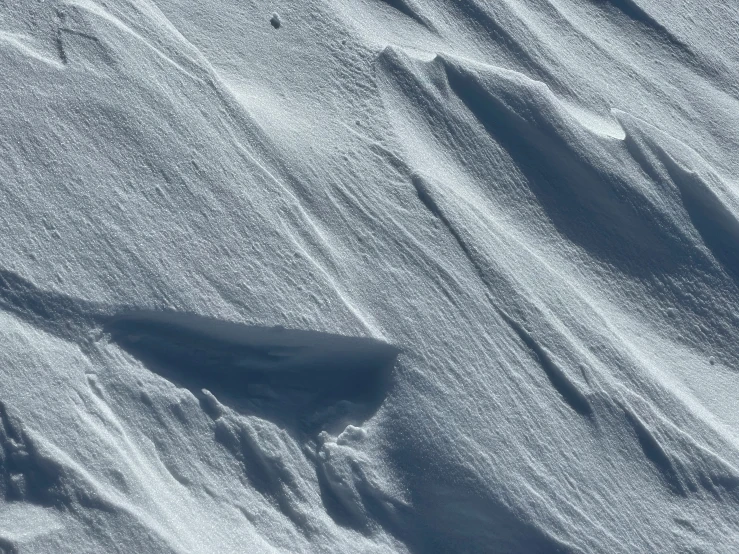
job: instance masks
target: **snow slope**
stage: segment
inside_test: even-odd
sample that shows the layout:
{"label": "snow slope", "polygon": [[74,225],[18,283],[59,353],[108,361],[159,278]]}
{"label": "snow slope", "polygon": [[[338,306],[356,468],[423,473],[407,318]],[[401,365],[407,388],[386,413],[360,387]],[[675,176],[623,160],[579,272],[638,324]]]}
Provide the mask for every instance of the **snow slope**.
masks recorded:
{"label": "snow slope", "polygon": [[6,0],[0,3],[0,508],[0,552],[410,552],[644,553],[739,551],[739,264],[739,7],[733,2],[685,0],[309,0],[298,2],[147,0]]}

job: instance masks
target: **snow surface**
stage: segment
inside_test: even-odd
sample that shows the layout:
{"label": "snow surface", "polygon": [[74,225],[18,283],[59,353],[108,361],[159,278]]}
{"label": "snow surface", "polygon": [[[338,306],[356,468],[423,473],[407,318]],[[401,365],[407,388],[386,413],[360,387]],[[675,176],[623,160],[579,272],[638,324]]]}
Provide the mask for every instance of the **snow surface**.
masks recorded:
{"label": "snow surface", "polygon": [[739,3],[723,0],[309,0],[298,2],[151,0],[1,0],[0,5],[0,527],[0,553],[438,552],[611,553],[739,552],[739,47]]}

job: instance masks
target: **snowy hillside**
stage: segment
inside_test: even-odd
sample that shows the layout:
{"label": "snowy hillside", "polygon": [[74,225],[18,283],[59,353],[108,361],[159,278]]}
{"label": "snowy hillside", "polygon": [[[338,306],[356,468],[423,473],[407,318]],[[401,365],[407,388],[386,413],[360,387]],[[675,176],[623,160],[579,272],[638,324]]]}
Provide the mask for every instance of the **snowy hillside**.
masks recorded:
{"label": "snowy hillside", "polygon": [[316,0],[286,2],[245,0],[0,0],[0,552],[7,553],[382,553],[739,553],[739,3],[723,0]]}

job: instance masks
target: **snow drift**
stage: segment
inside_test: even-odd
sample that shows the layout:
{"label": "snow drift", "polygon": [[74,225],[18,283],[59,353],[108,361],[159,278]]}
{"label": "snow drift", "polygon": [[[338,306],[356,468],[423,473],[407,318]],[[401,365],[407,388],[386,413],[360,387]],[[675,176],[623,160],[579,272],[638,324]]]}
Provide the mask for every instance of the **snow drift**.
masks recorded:
{"label": "snow drift", "polygon": [[714,0],[666,6],[652,0],[313,0],[279,5],[232,0],[210,3],[175,0],[34,0],[0,5],[0,399],[0,552],[731,552],[739,548],[739,260],[737,6]]}

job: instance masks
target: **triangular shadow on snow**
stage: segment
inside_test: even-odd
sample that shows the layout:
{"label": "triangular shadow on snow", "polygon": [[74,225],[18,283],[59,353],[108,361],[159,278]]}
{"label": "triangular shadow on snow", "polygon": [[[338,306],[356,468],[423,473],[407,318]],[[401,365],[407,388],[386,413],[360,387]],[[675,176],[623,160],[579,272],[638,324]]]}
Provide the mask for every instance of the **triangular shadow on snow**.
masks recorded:
{"label": "triangular shadow on snow", "polygon": [[142,362],[144,366],[178,386],[189,389],[200,399],[204,409],[209,410],[212,403],[206,401],[201,389],[208,389],[224,404],[242,413],[260,416],[291,430],[314,434],[321,430],[341,431],[346,423],[360,423],[375,413],[385,398],[394,364],[400,352],[396,347],[377,340],[304,330],[251,326],[173,311],[134,311],[130,308],[93,303],[39,287],[14,272],[0,269],[0,310],[9,312],[35,327],[62,339],[77,343],[84,349],[90,348],[93,331],[102,327],[120,347]]}
{"label": "triangular shadow on snow", "polygon": [[295,431],[313,433],[323,429],[340,429],[349,422],[361,422],[376,412],[386,395],[393,366],[400,351],[395,347],[377,340],[312,331],[252,326],[183,313],[163,312],[138,312],[115,316],[104,327],[115,342],[147,367],[177,385],[191,390],[207,406],[202,390],[207,389],[223,403],[240,412],[259,416]]}

